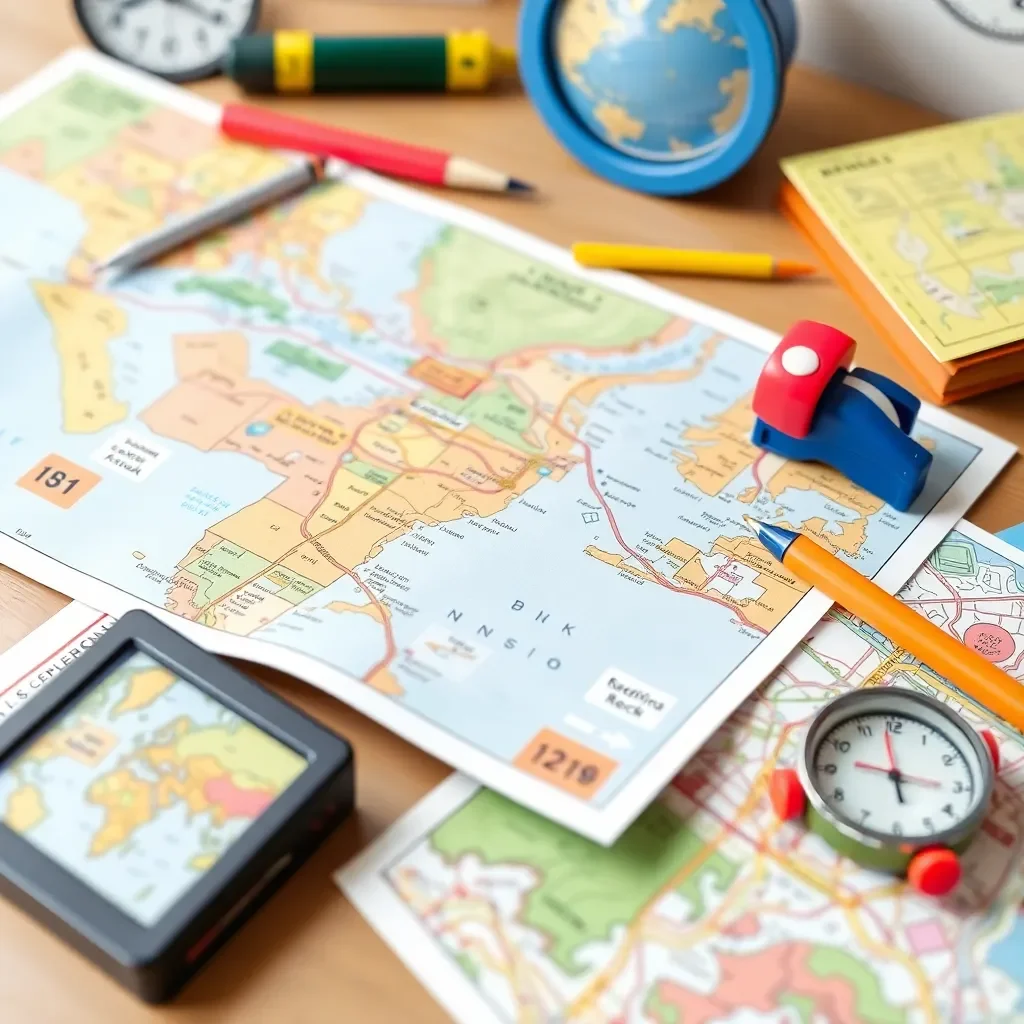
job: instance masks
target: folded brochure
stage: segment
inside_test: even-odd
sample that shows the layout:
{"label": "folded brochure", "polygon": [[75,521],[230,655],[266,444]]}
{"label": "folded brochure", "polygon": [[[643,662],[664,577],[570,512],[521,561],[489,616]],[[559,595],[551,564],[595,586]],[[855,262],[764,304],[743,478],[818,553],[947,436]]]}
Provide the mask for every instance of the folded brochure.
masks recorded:
{"label": "folded brochure", "polygon": [[902,584],[1012,456],[1011,445],[948,414],[926,407],[915,435],[936,454],[926,490],[910,514],[898,513],[826,467],[787,463],[750,445],[751,392],[774,334],[624,275],[583,272],[566,252],[470,211],[355,170],[140,272],[88,286],[91,264],[156,224],[279,168],[280,156],[218,139],[215,105],[95,55],[74,51],[0,99],[0,315],[7,329],[0,420],[0,562],[111,614],[146,607],[209,649],[297,674],[506,796],[598,841],[612,842],[829,607],[767,556],[742,525],[745,513],[803,528],[892,591]]}
{"label": "folded brochure", "polygon": [[[738,1020],[906,1022],[1018,1020],[1024,1011],[1024,739],[884,638],[837,608],[819,623],[765,685],[743,705],[611,848],[599,847],[462,776],[452,776],[337,875],[337,881],[374,928],[459,1024],[514,1024],[527,1020],[588,1024]],[[899,880],[858,867],[798,824],[779,824],[769,804],[765,783],[776,765],[793,763],[800,728],[827,699],[863,685],[904,686],[939,697],[976,724],[996,731],[1003,761],[991,812],[963,859],[964,877],[956,892],[944,900],[923,896]],[[962,521],[901,592],[901,598],[944,629],[978,646],[1016,678],[1024,680],[1024,557],[1009,545]]]}

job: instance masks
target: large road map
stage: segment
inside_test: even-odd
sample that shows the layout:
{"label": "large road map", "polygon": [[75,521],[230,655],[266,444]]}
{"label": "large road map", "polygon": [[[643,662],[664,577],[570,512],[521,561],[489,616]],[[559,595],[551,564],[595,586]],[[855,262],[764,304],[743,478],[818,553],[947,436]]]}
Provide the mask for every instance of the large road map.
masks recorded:
{"label": "large road map", "polygon": [[[522,1024],[552,1020],[572,1024],[710,1024],[714,1022],[865,1022],[869,1024],[1018,1021],[1024,1013],[1024,741],[882,636],[837,608],[818,625],[755,697],[747,701],[611,849],[601,848],[458,776],[444,784],[339,878],[349,896],[445,1006],[464,1024]],[[941,901],[919,895],[897,879],[859,868],[798,825],[780,825],[770,808],[765,783],[776,764],[792,763],[800,730],[825,700],[859,686],[904,686],[939,696],[976,724],[997,730],[1003,763],[991,812],[964,859],[965,877],[953,896]],[[944,541],[900,595],[908,603],[1024,681],[1024,567],[1020,553],[964,522]]]}
{"label": "large road map", "polygon": [[606,842],[615,837],[727,714],[764,678],[826,608],[752,541],[741,523],[744,512],[800,527],[891,589],[900,585],[1009,457],[1010,446],[944,413],[926,412],[917,434],[936,454],[926,491],[910,514],[899,514],[831,470],[768,457],[750,444],[750,396],[772,334],[629,278],[581,273],[564,252],[464,210],[358,172],[340,171],[323,186],[137,273],[94,282],[91,267],[128,239],[280,166],[283,157],[218,140],[213,106],[91,56],[74,53],[4,99],[0,112],[0,315],[5,325],[4,403],[0,411],[0,560],[114,615],[134,606],[154,609],[208,647],[298,673],[508,795]]}

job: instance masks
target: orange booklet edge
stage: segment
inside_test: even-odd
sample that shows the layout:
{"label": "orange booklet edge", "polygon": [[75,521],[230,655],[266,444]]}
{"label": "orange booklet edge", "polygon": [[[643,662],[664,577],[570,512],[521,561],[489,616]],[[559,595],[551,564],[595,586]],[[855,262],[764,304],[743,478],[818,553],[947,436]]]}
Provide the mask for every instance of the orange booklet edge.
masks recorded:
{"label": "orange booklet edge", "polygon": [[957,373],[980,364],[1024,352],[1024,342],[1011,343],[976,355],[943,363],[935,360],[883,295],[829,231],[792,183],[784,182],[781,188],[779,201],[782,211],[809,243],[903,367],[931,400],[943,405],[1024,380],[1024,365],[1017,372],[995,380],[990,379],[979,383],[954,385]]}

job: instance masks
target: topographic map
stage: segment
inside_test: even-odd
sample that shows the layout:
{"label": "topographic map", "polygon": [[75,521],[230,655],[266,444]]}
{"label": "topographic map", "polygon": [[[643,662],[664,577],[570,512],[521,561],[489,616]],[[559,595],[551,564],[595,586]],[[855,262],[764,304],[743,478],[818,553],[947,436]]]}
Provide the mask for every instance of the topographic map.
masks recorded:
{"label": "topographic map", "polygon": [[[946,681],[838,608],[825,617],[757,694],[743,705],[612,848],[600,847],[461,777],[444,783],[354,864],[339,873],[339,882],[373,925],[452,1014],[466,1024],[680,1024],[860,1022],[875,1024],[1018,1021],[1024,1016],[1024,743],[1018,734],[968,703]],[[1003,758],[992,810],[964,858],[964,879],[943,902],[919,895],[899,880],[858,867],[799,825],[779,825],[767,798],[766,781],[777,764],[793,763],[800,729],[826,700],[856,686],[907,686],[940,697],[975,724],[996,730]],[[1024,573],[1019,552],[963,522],[934,553],[900,595],[903,600],[1016,676],[1024,680]]]}
{"label": "topographic map", "polygon": [[301,756],[142,653],[134,653],[0,771],[0,815],[6,825],[144,925],[152,925],[200,879],[308,765]]}
{"label": "topographic map", "polygon": [[1024,338],[1024,139],[1020,114],[1008,114],[924,130],[783,160],[787,177],[940,362],[955,359]]}
{"label": "topographic map", "polygon": [[472,213],[354,171],[140,272],[93,283],[92,263],[161,221],[280,167],[283,158],[218,141],[213,106],[89,55],[72,55],[4,99],[0,115],[0,316],[8,329],[0,429],[0,560],[111,615],[147,606],[208,647],[298,673],[494,788],[605,842],[612,840],[824,612],[826,605],[769,558],[742,527],[744,512],[801,528],[893,590],[930,551],[1011,455],[1011,446],[942,412],[926,410],[916,434],[936,455],[925,492],[910,514],[897,513],[828,468],[782,462],[750,445],[750,395],[772,334],[624,276],[582,274],[565,253]]}

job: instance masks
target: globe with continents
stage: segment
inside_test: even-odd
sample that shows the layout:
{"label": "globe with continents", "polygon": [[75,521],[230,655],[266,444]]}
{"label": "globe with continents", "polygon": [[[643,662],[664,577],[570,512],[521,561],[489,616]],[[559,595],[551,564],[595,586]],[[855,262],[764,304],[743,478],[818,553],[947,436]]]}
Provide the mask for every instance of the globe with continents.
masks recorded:
{"label": "globe with continents", "polygon": [[677,161],[703,155],[724,143],[745,109],[750,74],[745,42],[737,32],[723,0],[564,0],[555,12],[554,63],[563,94],[578,118],[599,138],[620,151],[648,160]]}

